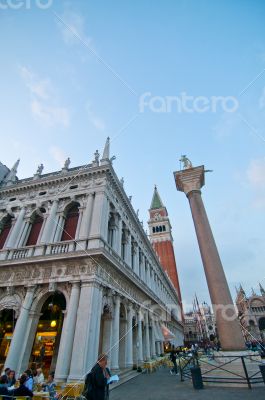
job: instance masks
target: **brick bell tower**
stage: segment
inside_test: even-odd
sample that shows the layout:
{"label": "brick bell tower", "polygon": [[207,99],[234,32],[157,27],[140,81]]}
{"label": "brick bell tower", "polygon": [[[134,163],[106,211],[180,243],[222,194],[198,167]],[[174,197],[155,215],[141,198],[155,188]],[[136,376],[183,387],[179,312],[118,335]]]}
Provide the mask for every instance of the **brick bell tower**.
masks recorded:
{"label": "brick bell tower", "polygon": [[149,229],[150,233],[150,240],[154,249],[160,260],[160,262],[163,268],[168,274],[177,292],[179,298],[180,304],[182,304],[180,287],[179,282],[176,263],[173,245],[173,239],[171,231],[172,229],[168,215],[166,207],[164,206],[156,186],[155,186],[152,200],[151,205],[149,210],[150,218],[148,222]]}

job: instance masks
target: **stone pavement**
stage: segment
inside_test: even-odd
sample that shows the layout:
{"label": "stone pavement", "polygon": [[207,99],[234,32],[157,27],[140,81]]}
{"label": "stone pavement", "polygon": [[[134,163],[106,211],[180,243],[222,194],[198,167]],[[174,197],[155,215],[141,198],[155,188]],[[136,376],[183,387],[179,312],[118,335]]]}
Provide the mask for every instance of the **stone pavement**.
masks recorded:
{"label": "stone pavement", "polygon": [[208,386],[201,390],[194,390],[191,381],[180,382],[180,376],[171,376],[167,368],[163,368],[156,373],[148,374],[142,374],[136,378],[135,378],[111,391],[110,396],[110,400],[133,400],[140,399],[147,400],[194,400],[231,400],[246,400],[250,399],[261,400],[265,400],[265,387],[257,387],[251,390],[243,388],[232,388],[210,387]]}

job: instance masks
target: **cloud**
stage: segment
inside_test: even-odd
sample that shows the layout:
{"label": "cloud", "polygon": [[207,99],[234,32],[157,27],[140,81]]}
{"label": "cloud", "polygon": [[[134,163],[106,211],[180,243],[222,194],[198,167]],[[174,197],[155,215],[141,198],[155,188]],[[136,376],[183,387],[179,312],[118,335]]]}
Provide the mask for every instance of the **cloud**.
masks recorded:
{"label": "cloud", "polygon": [[55,146],[51,146],[49,150],[49,152],[53,158],[59,165],[61,167],[63,166],[65,161],[67,158],[66,154],[64,152],[61,148]]}
{"label": "cloud", "polygon": [[240,120],[237,114],[238,113],[223,113],[221,117],[214,127],[213,126],[213,130],[217,137],[221,139],[235,134],[240,123]]}
{"label": "cloud", "polygon": [[252,204],[254,208],[259,209],[264,209],[265,207],[265,158],[259,158],[261,159],[256,159],[251,161],[247,169],[246,176],[247,174],[247,179],[250,184],[253,188],[254,199]]}
{"label": "cloud", "polygon": [[56,101],[55,89],[51,82],[49,78],[43,79],[39,79],[37,75],[28,68],[24,66],[20,66],[19,71],[20,75],[29,91],[31,96],[30,107],[32,114],[34,118],[48,126],[61,125],[68,128],[70,121],[70,115],[69,110],[65,107],[59,106]]}
{"label": "cloud", "polygon": [[87,36],[85,32],[85,21],[83,17],[79,14],[75,12],[69,10],[65,10],[63,14],[60,16],[61,22],[59,19],[57,24],[64,42],[66,45],[71,46],[78,44],[80,44],[80,40],[77,38],[79,37],[88,44],[91,44],[92,40],[91,37]]}
{"label": "cloud", "polygon": [[57,124],[61,124],[65,127],[69,126],[69,115],[68,110],[62,107],[48,106],[37,100],[33,100],[31,103],[31,110],[33,115],[38,119],[43,122],[48,126],[52,126]]}
{"label": "cloud", "polygon": [[251,161],[249,166],[247,170],[247,178],[251,185],[259,189],[265,189],[265,158],[260,158],[262,159],[256,159]]}
{"label": "cloud", "polygon": [[93,111],[90,103],[86,103],[85,107],[86,109],[87,114],[89,119],[89,122],[99,131],[103,132],[105,129],[105,124],[103,120],[97,116],[96,115]]}

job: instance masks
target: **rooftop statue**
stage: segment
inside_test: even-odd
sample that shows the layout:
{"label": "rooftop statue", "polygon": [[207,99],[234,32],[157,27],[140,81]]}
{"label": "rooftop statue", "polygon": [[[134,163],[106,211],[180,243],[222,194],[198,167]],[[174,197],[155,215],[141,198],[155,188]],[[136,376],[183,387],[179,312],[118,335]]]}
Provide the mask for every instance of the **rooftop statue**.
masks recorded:
{"label": "rooftop statue", "polygon": [[68,157],[65,162],[64,165],[64,169],[69,169],[70,164],[71,162],[69,157]]}
{"label": "rooftop statue", "polygon": [[183,169],[186,169],[193,168],[191,161],[187,157],[186,155],[182,155],[179,161],[182,163],[183,163]]}
{"label": "rooftop statue", "polygon": [[37,175],[41,175],[43,171],[44,167],[45,166],[41,163],[38,167],[36,173]]}

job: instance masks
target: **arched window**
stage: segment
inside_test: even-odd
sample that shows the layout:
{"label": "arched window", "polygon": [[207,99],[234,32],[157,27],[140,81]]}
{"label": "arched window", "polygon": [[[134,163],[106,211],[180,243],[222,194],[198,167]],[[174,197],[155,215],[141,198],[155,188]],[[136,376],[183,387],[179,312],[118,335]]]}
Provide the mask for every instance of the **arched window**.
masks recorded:
{"label": "arched window", "polygon": [[162,232],[162,226],[159,226],[159,232]]}
{"label": "arched window", "polygon": [[68,210],[66,214],[65,221],[62,234],[61,241],[63,241],[74,240],[75,238],[76,231],[79,217],[79,205],[77,204],[73,204]]}
{"label": "arched window", "polygon": [[163,227],[163,231],[166,231],[166,228],[164,224]]}
{"label": "arched window", "polygon": [[12,223],[12,218],[9,214],[1,223],[0,226],[0,248],[1,250],[4,246],[9,233],[11,229]]}
{"label": "arched window", "polygon": [[26,244],[26,246],[32,246],[37,244],[38,238],[42,227],[43,221],[43,217],[40,215],[36,213],[34,217],[33,216],[33,221],[31,222],[31,226],[30,231]]}
{"label": "arched window", "polygon": [[153,227],[153,233],[157,232],[156,231],[155,227]]}

